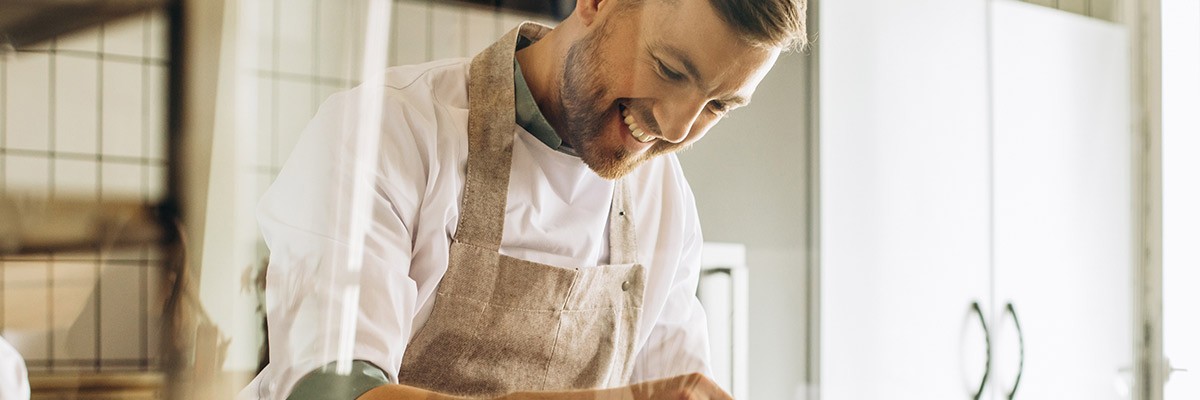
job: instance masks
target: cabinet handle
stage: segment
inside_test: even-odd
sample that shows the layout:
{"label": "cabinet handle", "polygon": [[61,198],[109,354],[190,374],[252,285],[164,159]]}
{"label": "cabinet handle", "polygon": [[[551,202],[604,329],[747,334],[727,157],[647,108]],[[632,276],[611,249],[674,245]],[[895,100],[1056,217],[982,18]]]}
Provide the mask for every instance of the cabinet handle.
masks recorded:
{"label": "cabinet handle", "polygon": [[1023,373],[1025,354],[1025,349],[1023,333],[1018,317],[1013,304],[1009,301],[1006,305],[1006,313],[1011,315],[1013,321],[1017,331],[1019,348],[1019,356],[1018,371],[1012,387],[1007,393],[1007,399],[1010,400],[1014,399],[1016,393],[1020,383]]}
{"label": "cabinet handle", "polygon": [[971,309],[978,317],[981,325],[984,331],[985,345],[985,368],[984,373],[977,390],[972,397],[973,400],[980,400],[984,392],[991,370],[991,349],[990,332],[988,327],[981,307],[978,301],[973,301],[971,305]]}

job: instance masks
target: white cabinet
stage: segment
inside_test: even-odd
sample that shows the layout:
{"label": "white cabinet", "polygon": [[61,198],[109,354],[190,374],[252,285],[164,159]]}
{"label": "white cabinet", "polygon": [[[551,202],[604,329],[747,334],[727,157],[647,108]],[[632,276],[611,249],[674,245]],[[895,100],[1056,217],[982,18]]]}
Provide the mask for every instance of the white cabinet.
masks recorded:
{"label": "white cabinet", "polygon": [[1164,400],[1200,399],[1200,339],[1200,314],[1196,310],[1200,303],[1200,291],[1196,290],[1200,277],[1200,230],[1200,168],[1200,116],[1195,110],[1200,110],[1200,3],[1195,0],[1162,0],[1162,7],[1162,102],[1162,130],[1163,310],[1163,351],[1170,369],[1164,389]]}
{"label": "white cabinet", "polygon": [[838,0],[821,2],[819,47],[821,130],[821,339],[820,391],[823,399],[961,399],[978,390],[986,357],[985,338],[972,302],[987,310],[989,263],[989,165],[985,5],[984,1],[934,0],[917,2],[886,0]]}
{"label": "white cabinet", "polygon": [[[1017,399],[1120,399],[1118,369],[1132,366],[1132,281],[1133,247],[1129,86],[1126,32],[1117,26],[1047,8],[1005,0],[931,0],[916,2],[841,0],[820,5],[821,209],[821,302],[820,392],[824,399],[1006,399],[1023,364]],[[1019,337],[1009,303],[1025,329]]]}
{"label": "white cabinet", "polygon": [[1119,25],[1016,2],[996,1],[992,9],[994,212],[994,307],[991,315],[996,319],[996,384],[1009,392],[1019,366],[1019,343],[1011,338],[1017,333],[1005,306],[1012,303],[1024,334],[1025,361],[1016,399],[1075,399],[1098,400],[1128,398],[1120,391],[1129,389],[1119,370],[1132,367],[1134,241],[1131,124],[1129,117],[1130,77],[1125,30]]}

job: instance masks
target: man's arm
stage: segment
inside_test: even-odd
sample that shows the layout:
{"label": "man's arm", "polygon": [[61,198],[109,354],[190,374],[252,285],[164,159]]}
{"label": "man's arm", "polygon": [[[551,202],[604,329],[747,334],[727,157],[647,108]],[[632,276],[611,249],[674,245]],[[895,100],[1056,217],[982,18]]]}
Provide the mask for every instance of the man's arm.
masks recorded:
{"label": "man's arm", "polygon": [[[730,396],[704,375],[696,373],[615,388],[569,391],[521,392],[500,396],[494,400],[678,400],[682,399],[693,400],[733,400]],[[360,396],[358,400],[466,400],[471,398],[446,395],[408,386],[390,384],[378,387]]]}
{"label": "man's arm", "polygon": [[356,399],[360,400],[465,400],[470,398],[441,394],[422,389],[409,386],[394,384],[389,384],[377,387],[365,393]]}
{"label": "man's arm", "polygon": [[[379,165],[369,165],[367,171],[355,171],[355,161],[359,159],[355,145],[361,88],[336,95],[326,102],[305,130],[282,171],[260,202],[257,216],[271,254],[267,277],[267,310],[270,363],[255,387],[247,389],[257,398],[281,399],[290,395],[296,384],[339,357],[348,345],[349,356],[386,370],[385,378],[398,370],[411,330],[411,322],[416,308],[417,284],[411,277],[412,227],[425,183],[425,170],[416,154],[399,154],[419,147],[402,141],[412,139],[413,133],[395,132],[409,129],[400,112],[384,113],[385,132],[380,136]],[[370,185],[366,193],[370,208],[358,207],[351,196],[354,183]],[[359,248],[351,234],[351,224],[365,219],[366,233]],[[395,96],[386,96],[385,107],[405,107]],[[351,268],[352,254],[360,255],[360,268]],[[348,333],[353,340],[343,344]],[[350,399],[358,393],[340,397]],[[303,395],[289,398],[304,399]]]}

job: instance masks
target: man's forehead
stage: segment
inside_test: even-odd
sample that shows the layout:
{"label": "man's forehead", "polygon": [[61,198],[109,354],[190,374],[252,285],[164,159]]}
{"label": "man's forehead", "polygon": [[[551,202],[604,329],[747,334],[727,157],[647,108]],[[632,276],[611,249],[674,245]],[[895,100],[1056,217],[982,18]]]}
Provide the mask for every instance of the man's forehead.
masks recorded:
{"label": "man's forehead", "polygon": [[723,88],[732,91],[725,100],[736,105],[748,104],[758,82],[771,66],[778,53],[778,49],[766,49],[746,44],[736,51],[730,52],[720,50],[715,47],[691,44],[663,37],[646,37],[645,46],[652,56],[665,59],[672,68],[682,68],[700,89],[706,92],[715,92]]}

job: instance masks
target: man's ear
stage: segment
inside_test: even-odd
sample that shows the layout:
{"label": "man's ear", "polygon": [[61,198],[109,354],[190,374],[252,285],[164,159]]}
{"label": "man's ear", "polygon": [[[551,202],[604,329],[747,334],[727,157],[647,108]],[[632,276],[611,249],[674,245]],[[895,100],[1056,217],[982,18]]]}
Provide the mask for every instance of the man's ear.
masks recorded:
{"label": "man's ear", "polygon": [[591,26],[595,19],[601,7],[605,7],[615,0],[576,0],[577,2],[574,13],[579,16],[582,23],[586,26]]}

